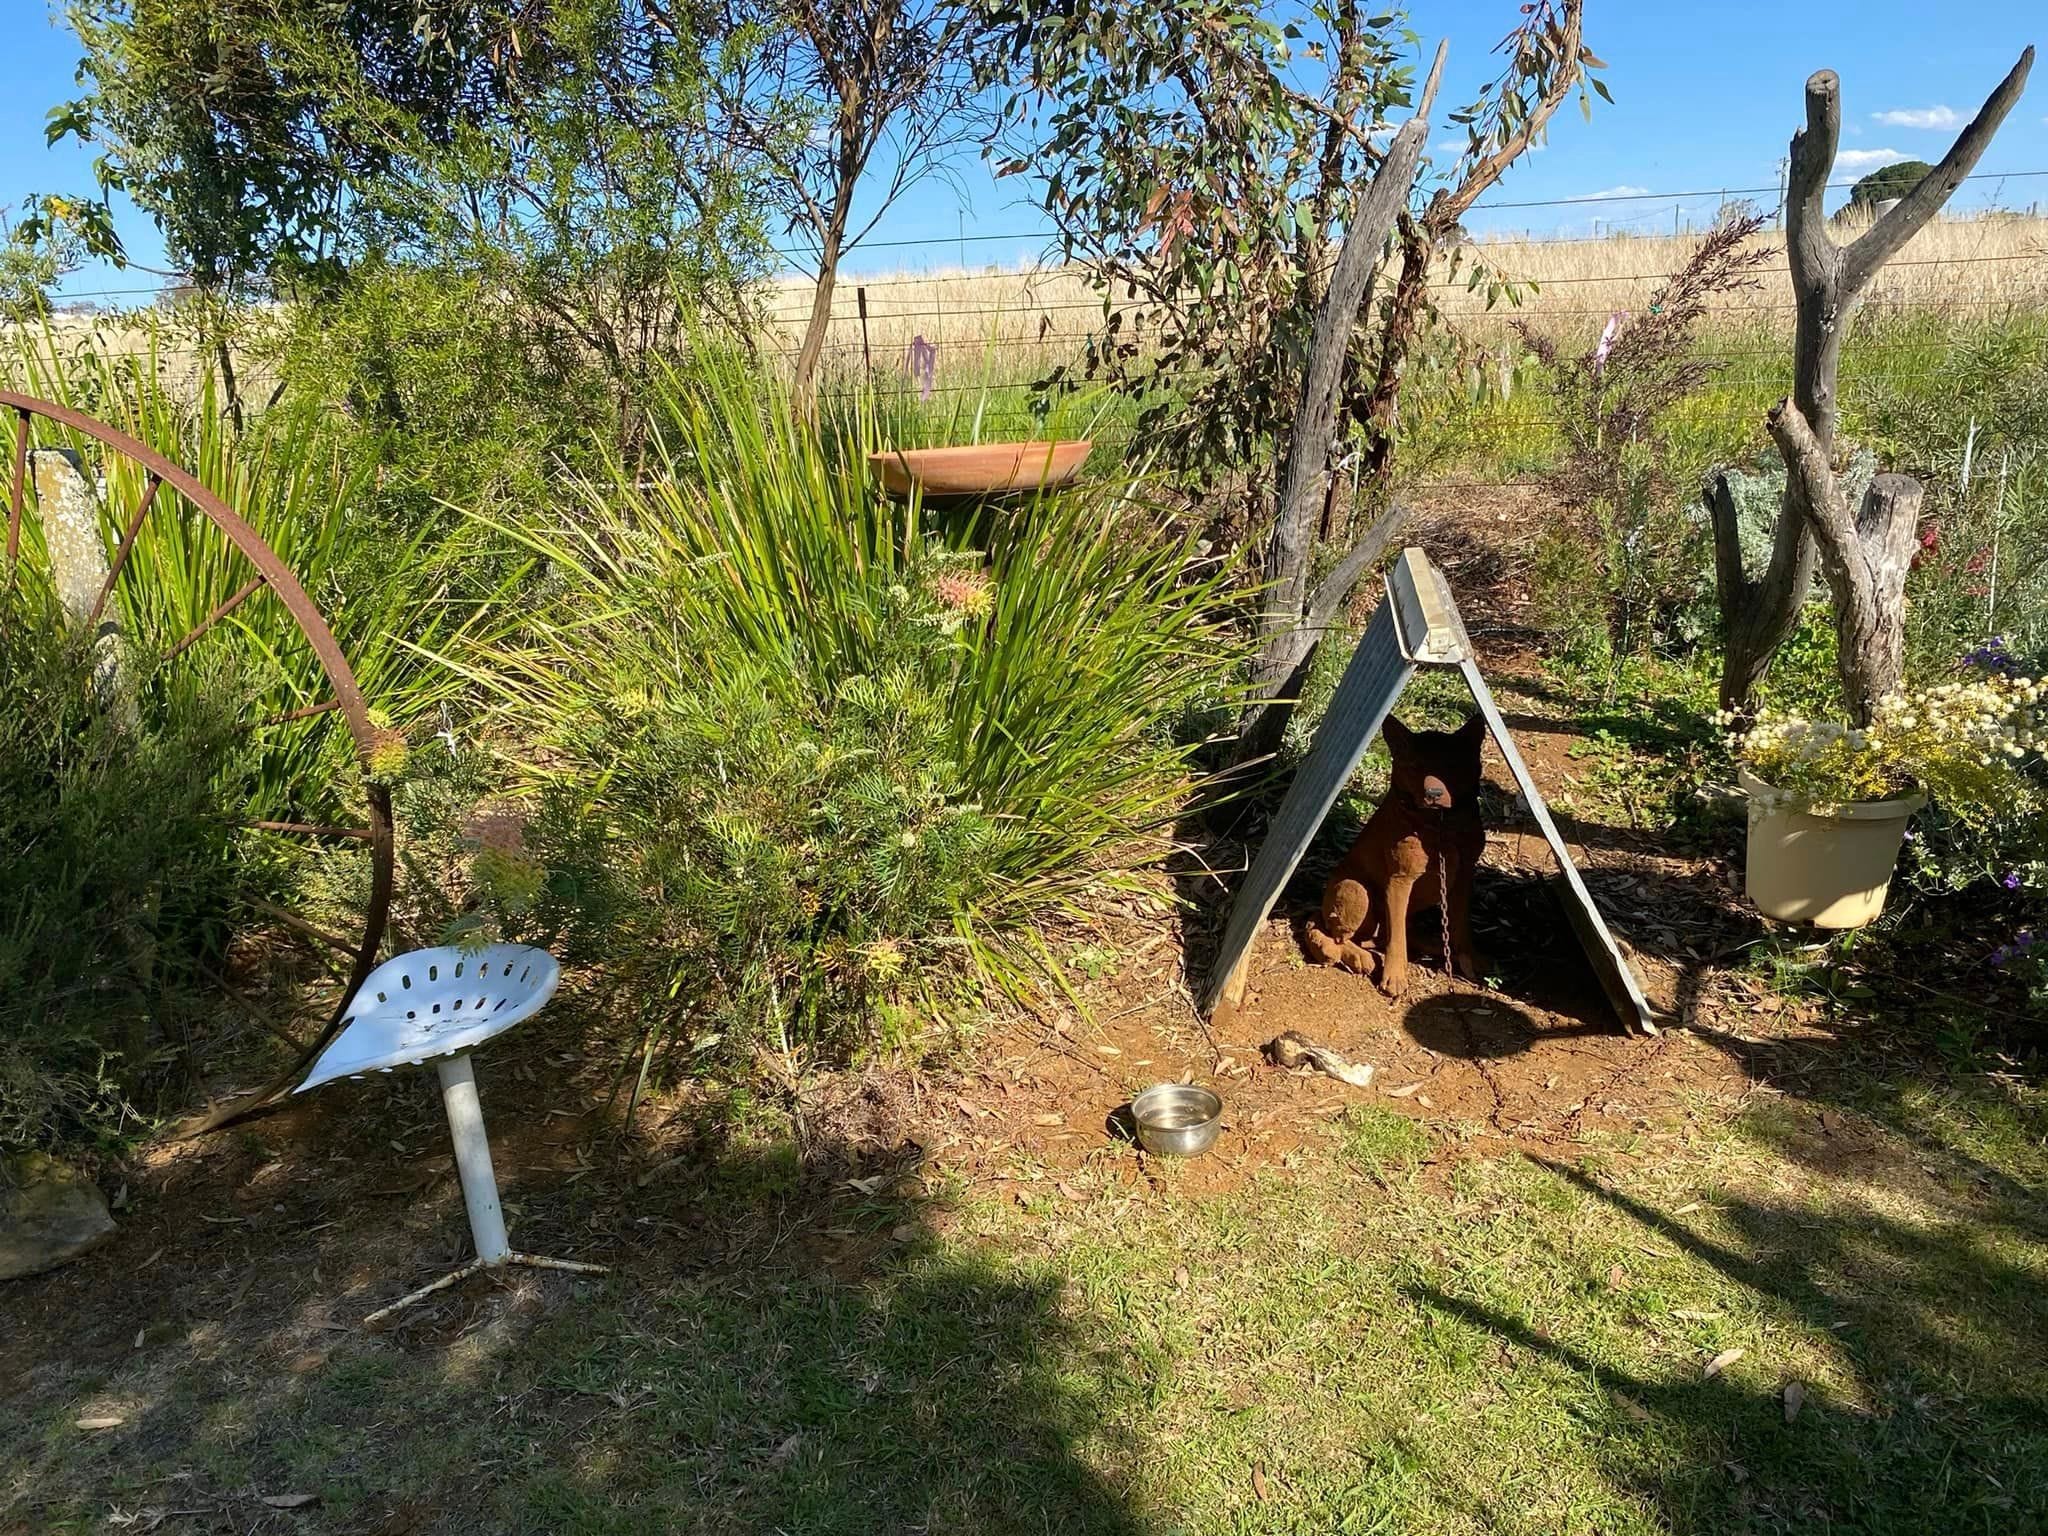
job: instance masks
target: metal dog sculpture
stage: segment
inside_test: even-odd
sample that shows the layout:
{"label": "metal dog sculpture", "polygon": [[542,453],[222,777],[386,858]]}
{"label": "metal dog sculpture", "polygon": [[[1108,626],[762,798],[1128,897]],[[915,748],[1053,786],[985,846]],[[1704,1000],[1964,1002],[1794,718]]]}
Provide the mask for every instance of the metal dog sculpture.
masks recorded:
{"label": "metal dog sculpture", "polygon": [[1388,996],[1400,996],[1408,981],[1407,920],[1410,911],[1438,907],[1442,912],[1451,958],[1459,973],[1476,980],[1484,974],[1484,963],[1472,939],[1468,920],[1472,879],[1486,842],[1477,798],[1486,726],[1477,714],[1454,732],[1414,731],[1390,716],[1382,729],[1392,757],[1391,787],[1328,882],[1320,918],[1308,926],[1305,945],[1312,959],[1370,976],[1378,949],[1377,983]]}

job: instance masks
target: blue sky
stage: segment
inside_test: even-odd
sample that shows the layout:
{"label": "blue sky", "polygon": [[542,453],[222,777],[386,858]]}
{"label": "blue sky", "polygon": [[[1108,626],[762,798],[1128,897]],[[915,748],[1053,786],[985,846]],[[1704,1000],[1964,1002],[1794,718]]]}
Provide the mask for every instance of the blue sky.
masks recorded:
{"label": "blue sky", "polygon": [[[1588,42],[1605,61],[1615,106],[1597,103],[1590,124],[1571,105],[1559,113],[1547,146],[1514,169],[1488,202],[1524,202],[1620,193],[1705,192],[1675,206],[1688,221],[1710,218],[1721,188],[1773,187],[1789,136],[1801,119],[1801,83],[1814,68],[1833,67],[1845,81],[1845,130],[1837,177],[1850,177],[1890,158],[1937,158],[2027,42],[2048,43],[2048,11],[2036,0],[1979,0],[1937,9],[1925,0],[1836,0],[1820,4],[1589,0]],[[1044,252],[1040,226],[1016,181],[999,183],[971,158],[949,180],[934,179],[909,192],[847,263],[848,272],[1028,262]],[[16,22],[0,55],[0,205],[11,214],[32,191],[84,190],[90,185],[89,157],[74,147],[45,148],[43,125],[47,108],[72,92],[77,43],[39,0],[0,0],[0,15]],[[2048,171],[2048,61],[2042,62],[2030,88],[1979,169],[2009,178],[1975,180],[1955,206],[2048,204],[2048,177],[2014,174]],[[1487,50],[1516,19],[1512,0],[1417,4],[1412,21],[1425,38],[1452,40],[1444,104],[1466,101],[1494,69]],[[1673,198],[1485,210],[1468,221],[1475,230],[1587,234],[1598,228],[1670,228]],[[132,256],[147,266],[162,266],[161,246],[150,223],[130,209],[119,224]],[[96,268],[73,276],[66,290],[75,295],[151,285],[148,277]],[[1448,145],[1455,133],[1446,125],[1434,138]]]}

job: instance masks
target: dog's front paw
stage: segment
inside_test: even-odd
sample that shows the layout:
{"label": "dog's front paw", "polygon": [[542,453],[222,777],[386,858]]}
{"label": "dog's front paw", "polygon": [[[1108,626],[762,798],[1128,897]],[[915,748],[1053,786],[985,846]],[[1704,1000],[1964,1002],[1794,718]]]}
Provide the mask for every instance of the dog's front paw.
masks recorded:
{"label": "dog's front paw", "polygon": [[1345,943],[1337,963],[1345,969],[1355,974],[1368,977],[1372,976],[1376,967],[1376,959],[1373,952],[1355,943]]}
{"label": "dog's front paw", "polygon": [[1405,992],[1408,982],[1408,967],[1405,962],[1388,959],[1381,965],[1378,983],[1381,991],[1390,998],[1398,998]]}

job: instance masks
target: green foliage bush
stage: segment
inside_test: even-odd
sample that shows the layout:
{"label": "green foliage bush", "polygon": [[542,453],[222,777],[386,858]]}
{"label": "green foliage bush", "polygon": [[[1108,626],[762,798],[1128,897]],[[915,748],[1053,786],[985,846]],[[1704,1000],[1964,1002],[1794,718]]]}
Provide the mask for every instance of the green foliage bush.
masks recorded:
{"label": "green foliage bush", "polygon": [[[738,1042],[798,1043],[841,1054],[878,1039],[941,980],[975,971],[1012,987],[1030,984],[1030,921],[1081,904],[1165,852],[1164,828],[1186,807],[1195,774],[1186,722],[1227,695],[1244,650],[1222,627],[1221,571],[1127,487],[1088,485],[1003,510],[931,519],[922,505],[884,499],[864,463],[875,437],[857,420],[819,432],[793,419],[779,390],[737,370],[713,364],[663,381],[652,406],[658,467],[643,478],[619,463],[558,518],[503,528],[546,562],[558,599],[532,616],[522,643],[468,649],[460,664],[500,693],[507,734],[531,743],[524,769],[540,810],[522,847],[545,868],[543,889],[576,888],[603,917],[581,930],[635,986],[655,1025]],[[604,854],[601,877],[586,867],[594,825]]]}
{"label": "green foliage bush", "polygon": [[241,881],[221,790],[249,769],[236,678],[218,671],[190,671],[137,699],[133,708],[97,696],[90,654],[64,638],[60,617],[10,583],[0,588],[0,849],[0,1064],[0,1146],[30,1145],[114,1130],[162,1082],[178,1050],[204,1031],[218,1008],[216,987]]}

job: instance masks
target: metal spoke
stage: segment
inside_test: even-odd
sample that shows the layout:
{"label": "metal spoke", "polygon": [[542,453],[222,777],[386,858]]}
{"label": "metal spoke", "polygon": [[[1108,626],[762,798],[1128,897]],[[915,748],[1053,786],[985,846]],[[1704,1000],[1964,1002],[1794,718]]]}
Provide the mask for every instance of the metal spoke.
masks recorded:
{"label": "metal spoke", "polygon": [[266,583],[266,577],[259,573],[209,614],[205,619],[166,653],[164,660],[166,664],[180,655],[222,619],[230,614]]}
{"label": "metal spoke", "polygon": [[341,706],[339,700],[331,699],[321,703],[271,716],[258,723],[263,727],[269,727],[314,717],[339,710]]}
{"label": "metal spoke", "polygon": [[153,471],[148,477],[145,490],[110,563],[106,578],[88,617],[86,628],[90,631],[98,624],[119,577],[131,553],[143,523],[150,513],[163,482]]}
{"label": "metal spoke", "polygon": [[318,837],[331,837],[369,841],[376,836],[373,828],[348,827],[300,822],[240,819],[235,824],[250,829],[285,834]]}
{"label": "metal spoke", "polygon": [[[335,934],[280,906],[263,900],[252,899],[249,904],[257,910],[281,922],[294,931],[352,958],[358,947],[357,941]],[[294,1041],[295,1048],[303,1043]]]}

